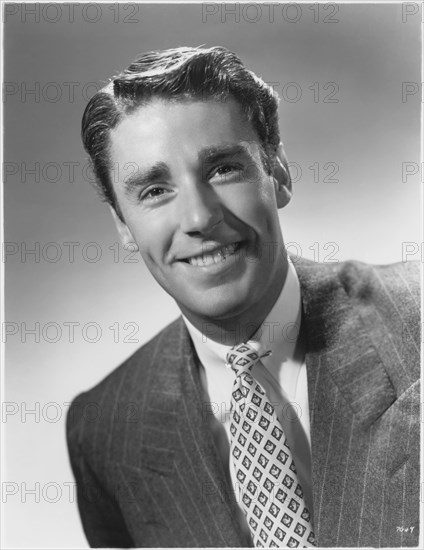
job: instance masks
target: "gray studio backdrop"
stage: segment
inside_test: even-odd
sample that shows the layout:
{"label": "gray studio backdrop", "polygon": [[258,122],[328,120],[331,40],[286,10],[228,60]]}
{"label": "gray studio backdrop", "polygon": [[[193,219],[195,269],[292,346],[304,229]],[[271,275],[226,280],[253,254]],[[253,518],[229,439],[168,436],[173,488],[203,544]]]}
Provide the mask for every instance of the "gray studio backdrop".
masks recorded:
{"label": "gray studio backdrop", "polygon": [[73,481],[66,450],[64,420],[70,399],[97,382],[178,314],[176,307],[151,278],[140,259],[122,250],[109,212],[90,187],[85,155],[79,137],[81,115],[88,99],[108,78],[124,68],[139,52],[185,45],[222,45],[238,53],[248,66],[279,91],[281,127],[294,181],[294,199],[280,214],[285,239],[292,252],[320,261],[356,259],[379,264],[420,258],[420,24],[421,16],[412,4],[334,4],[330,5],[282,4],[139,4],[9,4],[4,7],[4,156],[5,224],[6,324],[2,327],[6,350],[4,422],[6,448],[2,491],[6,528],[3,533],[3,545],[8,548],[87,547],[77,512]]}

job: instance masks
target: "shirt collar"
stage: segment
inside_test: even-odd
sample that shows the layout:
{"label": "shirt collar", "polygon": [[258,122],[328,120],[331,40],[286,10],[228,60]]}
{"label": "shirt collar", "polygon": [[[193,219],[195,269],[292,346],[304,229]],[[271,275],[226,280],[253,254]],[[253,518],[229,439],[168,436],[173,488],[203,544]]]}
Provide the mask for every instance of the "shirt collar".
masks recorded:
{"label": "shirt collar", "polygon": [[[269,350],[273,353],[269,356],[262,359],[262,363],[270,369],[293,357],[300,326],[301,306],[301,300],[300,287],[296,272],[289,259],[286,280],[280,293],[273,307],[255,334],[249,342],[258,352],[263,353]],[[213,365],[217,367],[224,367],[227,354],[231,346],[214,341],[203,334],[183,315],[183,319],[191,337],[198,356],[202,364],[207,368]]]}

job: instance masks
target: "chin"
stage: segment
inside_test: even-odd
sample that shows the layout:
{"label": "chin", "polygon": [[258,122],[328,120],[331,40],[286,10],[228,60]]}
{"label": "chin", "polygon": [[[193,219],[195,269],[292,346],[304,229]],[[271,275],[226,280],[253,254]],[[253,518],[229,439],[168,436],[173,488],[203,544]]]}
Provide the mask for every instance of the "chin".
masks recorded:
{"label": "chin", "polygon": [[252,305],[253,292],[235,293],[234,290],[227,292],[222,291],[206,293],[199,297],[199,300],[187,305],[190,310],[197,316],[211,322],[230,319],[241,314]]}

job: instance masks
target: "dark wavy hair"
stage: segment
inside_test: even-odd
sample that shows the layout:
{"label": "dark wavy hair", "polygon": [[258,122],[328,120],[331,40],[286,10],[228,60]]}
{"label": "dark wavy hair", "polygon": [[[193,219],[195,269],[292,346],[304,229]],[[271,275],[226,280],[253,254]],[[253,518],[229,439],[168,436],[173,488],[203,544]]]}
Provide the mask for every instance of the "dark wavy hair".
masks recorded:
{"label": "dark wavy hair", "polygon": [[90,100],[85,110],[82,121],[82,139],[85,149],[91,160],[96,182],[95,186],[102,200],[110,204],[115,210],[120,219],[124,221],[112,184],[111,173],[109,133],[124,116],[157,97],[171,101],[179,101],[193,99],[213,99],[224,101],[230,97],[234,98],[240,105],[247,118],[251,123],[259,139],[265,169],[270,173],[273,158],[280,141],[278,122],[278,96],[269,85],[245,67],[237,55],[222,47],[182,47],[168,50],[147,52],[141,55],[125,70],[112,79],[109,84],[94,95]]}

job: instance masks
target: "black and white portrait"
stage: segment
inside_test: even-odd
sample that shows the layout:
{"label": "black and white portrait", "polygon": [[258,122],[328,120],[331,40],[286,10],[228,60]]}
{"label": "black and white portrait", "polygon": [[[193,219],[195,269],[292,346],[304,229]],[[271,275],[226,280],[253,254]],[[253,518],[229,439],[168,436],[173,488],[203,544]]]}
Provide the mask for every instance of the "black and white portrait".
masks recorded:
{"label": "black and white portrait", "polygon": [[422,545],[420,530],[420,423],[422,214],[422,173],[420,128],[422,104],[421,43],[422,3],[246,2],[3,3],[3,205],[2,269],[4,273],[2,426],[3,430],[2,535],[5,548],[272,547],[416,547]]}

